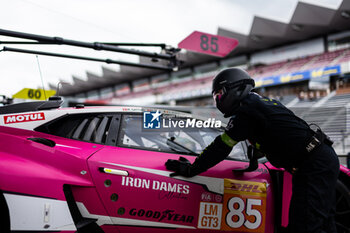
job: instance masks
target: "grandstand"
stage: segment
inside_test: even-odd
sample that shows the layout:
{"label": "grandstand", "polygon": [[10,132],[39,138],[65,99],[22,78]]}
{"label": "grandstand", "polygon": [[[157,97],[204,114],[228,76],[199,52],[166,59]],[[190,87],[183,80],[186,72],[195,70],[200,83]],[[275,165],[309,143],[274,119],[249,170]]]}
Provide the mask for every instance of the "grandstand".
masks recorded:
{"label": "grandstand", "polygon": [[[89,104],[143,104],[147,105],[158,104],[189,106],[198,106],[193,111],[197,114],[220,117],[218,113],[213,107],[213,101],[211,95],[211,82],[214,75],[221,69],[234,66],[246,69],[255,80],[256,84],[256,90],[259,94],[279,99],[283,103],[308,122],[316,123],[326,131],[334,141],[335,150],[340,154],[347,154],[350,150],[350,115],[350,22],[350,2],[345,0],[336,8],[329,8],[309,3],[299,2],[289,22],[282,22],[255,16],[249,34],[245,35],[222,28],[218,28],[218,35],[237,38],[240,44],[228,57],[221,59],[206,55],[189,52],[179,54],[179,59],[184,61],[184,65],[179,71],[167,73],[136,68],[131,72],[130,68],[121,66],[119,71],[104,67],[102,77],[87,72],[88,79],[85,81],[74,77],[75,83],[70,85],[64,84],[61,92],[64,96]],[[142,57],[143,62],[148,60]]]}
{"label": "grandstand", "polygon": [[291,106],[287,104],[292,111],[297,115],[309,123],[314,123],[321,127],[330,137],[334,142],[334,147],[338,154],[344,154],[350,151],[350,144],[348,143],[350,139],[349,135],[350,129],[350,121],[349,117],[350,103],[350,94],[344,94],[336,95],[335,91],[326,96],[317,100],[304,102],[302,100],[300,103],[296,102]]}
{"label": "grandstand", "polygon": [[253,77],[258,78],[290,73],[324,67],[338,65],[344,63],[350,62],[350,49],[343,49],[330,52],[326,52],[308,57],[291,60],[283,61],[277,63],[255,68],[248,69],[248,71]]}

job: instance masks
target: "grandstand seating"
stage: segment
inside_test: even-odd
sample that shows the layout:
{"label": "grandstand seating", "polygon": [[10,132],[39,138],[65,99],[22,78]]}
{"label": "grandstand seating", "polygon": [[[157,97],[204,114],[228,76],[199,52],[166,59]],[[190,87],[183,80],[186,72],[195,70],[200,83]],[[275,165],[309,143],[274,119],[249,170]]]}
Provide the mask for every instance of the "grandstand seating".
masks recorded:
{"label": "grandstand seating", "polygon": [[347,105],[349,105],[350,101],[350,94],[344,94],[340,95],[336,95],[328,100],[325,106],[336,107],[343,107]]}
{"label": "grandstand seating", "polygon": [[341,63],[345,62],[350,61],[350,49],[346,50],[342,55],[337,62],[338,63],[340,64]]}
{"label": "grandstand seating", "polygon": [[295,95],[286,95],[281,97],[280,96],[279,100],[283,105],[287,105],[289,104],[297,98],[299,98]]}
{"label": "grandstand seating", "polygon": [[350,61],[350,49],[341,49],[343,50],[338,50],[315,55],[301,58],[289,61],[284,61],[264,66],[255,67],[248,70],[249,74],[256,78],[265,77],[287,73],[289,73],[327,66],[331,65],[340,64],[344,62]]}
{"label": "grandstand seating", "polygon": [[[334,142],[334,147],[338,154],[343,154],[348,151],[350,151],[350,145],[346,144],[343,145],[344,141],[350,139],[349,135],[350,127],[347,122],[349,120],[347,116],[347,112],[350,107],[350,94],[345,94],[341,95],[334,95],[321,104],[320,106],[316,107],[318,102],[322,101],[322,99],[310,101],[300,101],[294,105],[291,109],[295,114],[303,119],[309,123],[314,123],[320,126],[322,130],[326,132]],[[322,97],[326,99],[328,97]]]}
{"label": "grandstand seating", "polygon": [[304,68],[307,69],[318,68],[326,66],[332,65],[334,61],[336,61],[338,57],[342,55],[344,52],[344,50],[336,50],[338,51],[328,52],[324,53],[314,57]]}
{"label": "grandstand seating", "polygon": [[249,69],[248,72],[251,76],[256,78],[259,77],[266,77],[276,73],[277,72],[282,68],[288,63],[287,61],[284,61],[276,63],[266,66],[260,66],[253,69]]}
{"label": "grandstand seating", "polygon": [[[350,138],[349,134],[350,128],[347,124],[350,118],[346,116],[347,112],[350,107],[350,94],[343,93],[339,95],[338,92],[332,92],[326,97],[310,100],[301,100],[295,95],[290,95],[284,96],[280,101],[291,109],[294,113],[302,118],[309,123],[314,123],[320,126],[331,138],[335,142],[334,147],[339,155],[350,151],[350,146],[348,142]],[[137,98],[141,100],[146,96],[153,95],[160,95],[167,99],[189,99],[198,96],[197,94],[209,96],[211,94],[207,90],[211,88],[211,83],[214,73],[208,72],[188,79],[178,80],[175,82],[167,80],[165,85],[158,84],[153,86],[149,89],[123,95],[117,98],[128,99]],[[289,61],[284,61],[265,66],[260,66],[249,69],[248,71],[253,78],[264,77],[289,73],[333,65],[350,61],[350,48],[336,51],[320,54]]]}
{"label": "grandstand seating", "polygon": [[[254,68],[248,69],[248,73],[254,78],[265,77],[290,73],[319,67],[323,67],[329,65],[339,64],[346,61],[350,61],[350,49],[343,49],[335,51],[311,56],[297,59],[289,61],[283,61],[276,63],[264,66],[259,66]],[[194,90],[204,88],[211,86],[211,81],[213,77],[215,72],[208,72],[207,74],[203,74],[199,77],[195,76],[190,79],[179,80],[175,83],[168,80],[165,83],[165,85],[160,85],[163,83],[159,83],[156,85],[152,85],[151,89],[142,90],[132,93],[127,93],[124,95],[118,97],[122,99],[125,97],[132,98],[148,94],[167,94],[182,91]],[[315,103],[302,102],[302,103],[306,107]]]}

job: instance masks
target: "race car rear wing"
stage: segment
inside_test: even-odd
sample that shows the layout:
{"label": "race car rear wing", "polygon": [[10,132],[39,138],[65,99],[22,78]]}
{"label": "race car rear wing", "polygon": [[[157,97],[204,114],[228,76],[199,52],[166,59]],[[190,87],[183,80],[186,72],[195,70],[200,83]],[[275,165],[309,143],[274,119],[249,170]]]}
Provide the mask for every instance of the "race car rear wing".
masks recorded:
{"label": "race car rear wing", "polygon": [[26,112],[37,111],[53,109],[57,109],[58,108],[62,105],[63,101],[60,97],[55,96],[49,98],[49,101],[42,101],[26,102],[18,103],[7,105],[0,107],[0,114],[8,114]]}

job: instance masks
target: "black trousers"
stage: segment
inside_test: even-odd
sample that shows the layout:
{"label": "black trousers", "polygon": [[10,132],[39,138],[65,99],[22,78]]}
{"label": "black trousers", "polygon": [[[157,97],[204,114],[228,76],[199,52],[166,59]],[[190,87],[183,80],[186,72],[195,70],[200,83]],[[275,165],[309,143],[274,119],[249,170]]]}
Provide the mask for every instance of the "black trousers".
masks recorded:
{"label": "black trousers", "polygon": [[339,161],[337,156],[332,147],[325,144],[322,144],[311,153],[309,154],[307,158],[301,165],[298,170],[293,176],[292,183],[293,183],[292,196],[289,213],[289,232],[296,233],[336,233],[335,220],[334,218],[335,214],[336,199],[335,195],[336,189],[336,184],[339,172]]}

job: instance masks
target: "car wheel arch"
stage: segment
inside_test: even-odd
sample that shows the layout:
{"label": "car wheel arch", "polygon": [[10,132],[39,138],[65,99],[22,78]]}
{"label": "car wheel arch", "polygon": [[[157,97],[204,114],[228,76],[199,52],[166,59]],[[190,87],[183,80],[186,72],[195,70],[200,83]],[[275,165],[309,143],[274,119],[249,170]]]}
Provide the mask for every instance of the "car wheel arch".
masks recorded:
{"label": "car wheel arch", "polygon": [[4,194],[2,190],[0,190],[0,227],[0,231],[4,233],[6,233],[10,232],[10,215],[9,210],[6,199],[5,198]]}
{"label": "car wheel arch", "polygon": [[350,223],[348,220],[350,216],[350,186],[348,185],[349,181],[349,179],[344,179],[343,175],[339,175],[336,186],[336,212],[335,219],[338,233],[339,232],[350,232]]}

